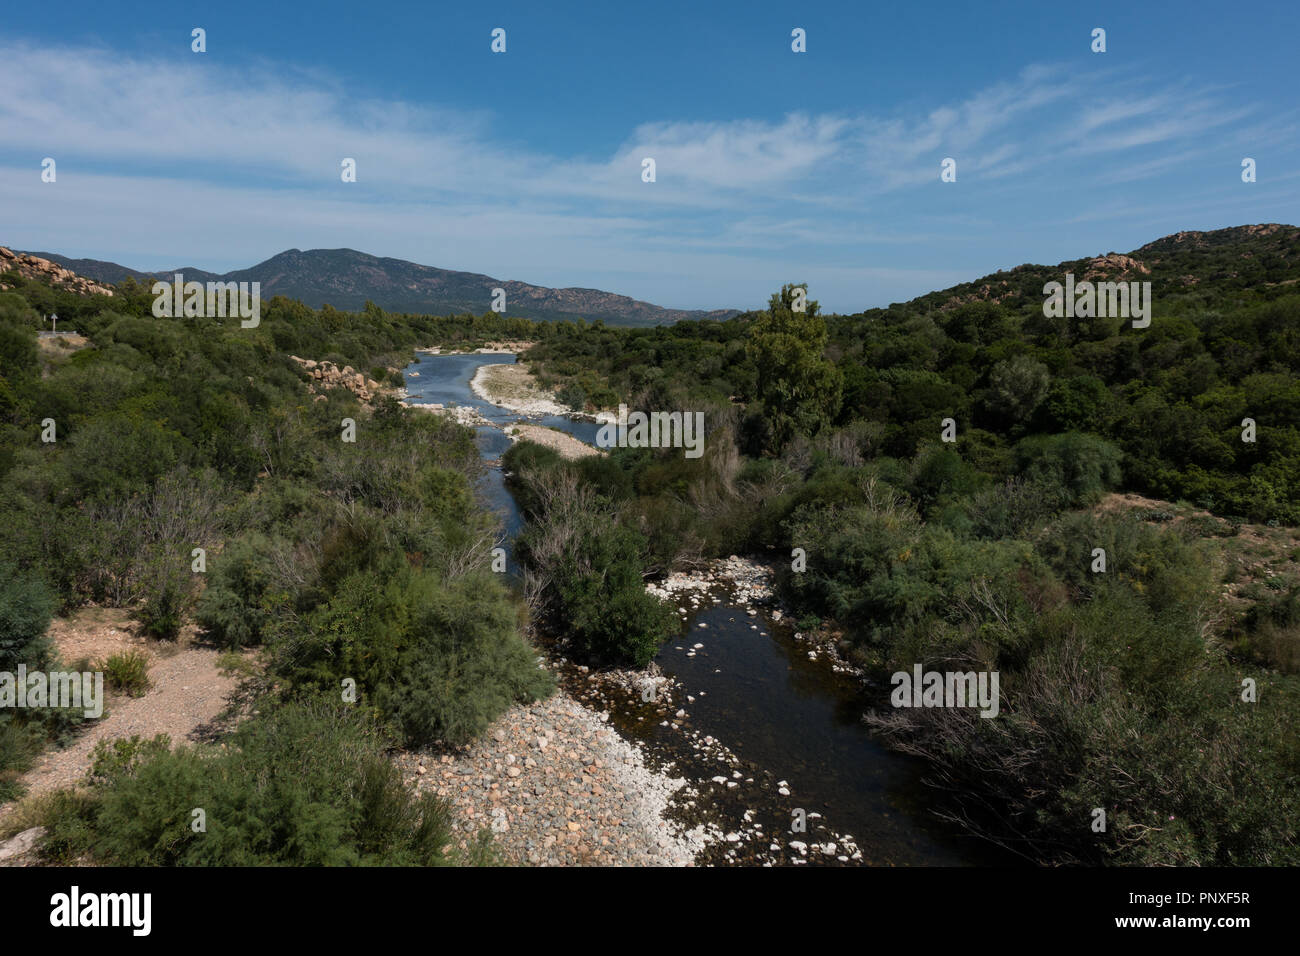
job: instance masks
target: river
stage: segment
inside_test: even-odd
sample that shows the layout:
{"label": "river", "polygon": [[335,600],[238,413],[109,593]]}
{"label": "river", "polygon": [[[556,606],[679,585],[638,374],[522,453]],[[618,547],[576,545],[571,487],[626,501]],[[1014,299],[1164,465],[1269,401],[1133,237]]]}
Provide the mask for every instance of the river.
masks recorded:
{"label": "river", "polygon": [[[945,826],[928,810],[928,791],[921,782],[919,762],[890,751],[874,739],[861,718],[874,700],[856,677],[837,673],[823,654],[809,655],[809,645],[796,639],[793,628],[736,602],[726,587],[718,587],[697,607],[689,606],[681,636],[666,643],[655,660],[664,673],[680,683],[674,706],[687,710],[686,718],[674,719],[631,695],[584,690],[587,671],[569,665],[560,676],[569,692],[609,711],[611,723],[627,736],[640,740],[652,759],[691,781],[695,799],[676,813],[686,824],[706,821],[725,835],[700,861],[708,863],[810,863],[840,865],[984,865],[1010,862],[991,848]],[[471,406],[492,424],[477,427],[479,450],[490,464],[478,489],[490,507],[501,515],[506,549],[523,524],[497,463],[510,444],[501,427],[521,417],[474,395],[469,384],[479,365],[515,362],[510,354],[421,355],[407,371],[408,402]],[[534,420],[594,444],[597,423],[548,415]],[[789,832],[795,817],[807,818],[807,834]]]}

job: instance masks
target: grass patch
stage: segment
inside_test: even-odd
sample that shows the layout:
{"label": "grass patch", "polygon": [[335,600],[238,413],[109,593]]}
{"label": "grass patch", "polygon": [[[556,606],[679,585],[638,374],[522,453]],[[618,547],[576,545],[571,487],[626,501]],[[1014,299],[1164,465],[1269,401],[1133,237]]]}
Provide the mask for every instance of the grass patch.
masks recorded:
{"label": "grass patch", "polygon": [[149,661],[148,656],[139,651],[125,651],[110,656],[97,668],[104,672],[106,681],[110,689],[125,693],[132,697],[143,697],[151,685],[148,677]]}

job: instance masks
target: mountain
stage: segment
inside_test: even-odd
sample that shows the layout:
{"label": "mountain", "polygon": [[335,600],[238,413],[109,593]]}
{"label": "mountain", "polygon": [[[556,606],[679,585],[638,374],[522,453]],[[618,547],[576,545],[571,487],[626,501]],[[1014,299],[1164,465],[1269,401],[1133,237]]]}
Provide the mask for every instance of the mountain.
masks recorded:
{"label": "mountain", "polygon": [[1077,280],[1150,281],[1155,299],[1183,295],[1198,296],[1198,286],[1212,288],[1216,295],[1248,295],[1254,298],[1269,298],[1300,282],[1300,226],[1273,223],[1237,226],[1211,231],[1183,231],[1155,240],[1125,254],[1108,253],[1052,265],[1025,264],[943,290],[932,292],[901,305],[905,308],[943,311],[980,300],[1013,308],[1042,308],[1044,283],[1063,280],[1065,272],[1073,273]]}
{"label": "mountain", "polygon": [[[671,323],[684,319],[724,319],[737,314],[736,310],[695,311],[667,309],[628,297],[594,289],[578,288],[554,289],[472,273],[442,269],[393,258],[382,258],[349,249],[301,251],[293,248],[252,267],[219,275],[194,268],[166,269],[155,275],[168,281],[177,271],[196,281],[260,281],[262,300],[281,294],[318,308],[326,303],[345,311],[359,311],[368,299],[389,311],[429,314],[478,313],[490,311],[493,288],[503,288],[506,293],[506,314],[541,319],[600,319],[612,324],[646,326]],[[28,254],[49,260],[80,275],[102,283],[117,283],[129,277],[142,281],[156,276],[115,263],[88,259],[72,259],[45,251]]]}
{"label": "mountain", "polygon": [[[114,291],[91,277],[87,277],[52,260],[47,256],[12,251],[0,245],[0,273],[14,271],[25,279],[33,279],[83,295],[113,295]],[[0,283],[0,291],[9,287]]]}

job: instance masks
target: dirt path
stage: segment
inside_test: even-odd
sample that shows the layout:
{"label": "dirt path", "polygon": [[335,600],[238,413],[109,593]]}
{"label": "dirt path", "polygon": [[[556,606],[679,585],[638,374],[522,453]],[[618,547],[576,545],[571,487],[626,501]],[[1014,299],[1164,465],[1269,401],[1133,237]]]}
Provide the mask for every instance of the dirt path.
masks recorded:
{"label": "dirt path", "polygon": [[[78,783],[90,768],[91,754],[99,741],[140,735],[148,738],[160,733],[170,735],[173,745],[194,740],[222,711],[239,678],[222,674],[217,668],[218,650],[189,644],[185,634],[178,645],[152,642],[138,635],[124,612],[96,609],[53,623],[50,633],[68,667],[84,659],[100,661],[111,654],[127,650],[144,651],[150,658],[150,688],[142,698],[108,695],[103,716],[87,722],[89,726],[65,749],[47,751],[20,780],[28,790],[23,800]],[[20,801],[0,806],[0,822]]]}

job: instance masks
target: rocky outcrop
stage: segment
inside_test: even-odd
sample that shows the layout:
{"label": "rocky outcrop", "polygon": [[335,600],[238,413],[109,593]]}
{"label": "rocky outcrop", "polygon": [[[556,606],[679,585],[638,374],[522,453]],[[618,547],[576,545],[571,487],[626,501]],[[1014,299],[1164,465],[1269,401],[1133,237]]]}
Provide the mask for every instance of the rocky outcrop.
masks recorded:
{"label": "rocky outcrop", "polygon": [[987,282],[983,284],[976,290],[965,295],[954,296],[940,305],[940,311],[948,311],[964,305],[979,301],[985,301],[998,304],[1014,295],[1015,291],[1006,280],[1002,280],[995,286]]}
{"label": "rocky outcrop", "polygon": [[[110,287],[83,277],[49,260],[23,253],[17,253],[5,247],[0,247],[0,274],[14,270],[25,279],[38,281],[82,295],[99,295],[114,296],[114,290]],[[0,280],[0,290],[11,287]]]}
{"label": "rocky outcrop", "polygon": [[331,388],[342,387],[352,392],[361,401],[370,402],[383,390],[383,386],[347,365],[341,369],[329,361],[318,361],[289,356],[292,360],[299,364],[321,388]]}
{"label": "rocky outcrop", "polygon": [[1135,250],[1137,254],[1167,253],[1188,249],[1210,249],[1220,246],[1271,237],[1276,237],[1276,247],[1284,250],[1287,245],[1300,241],[1300,230],[1293,225],[1274,223],[1262,223],[1245,225],[1210,231],[1181,231],[1158,239]]}
{"label": "rocky outcrop", "polygon": [[46,833],[46,827],[37,826],[23,831],[6,841],[0,842],[0,865],[15,866],[26,865],[32,861],[41,842]]}
{"label": "rocky outcrop", "polygon": [[1096,278],[1110,278],[1127,277],[1138,274],[1150,274],[1151,270],[1146,264],[1129,256],[1113,253],[1092,258],[1083,278],[1086,282]]}

